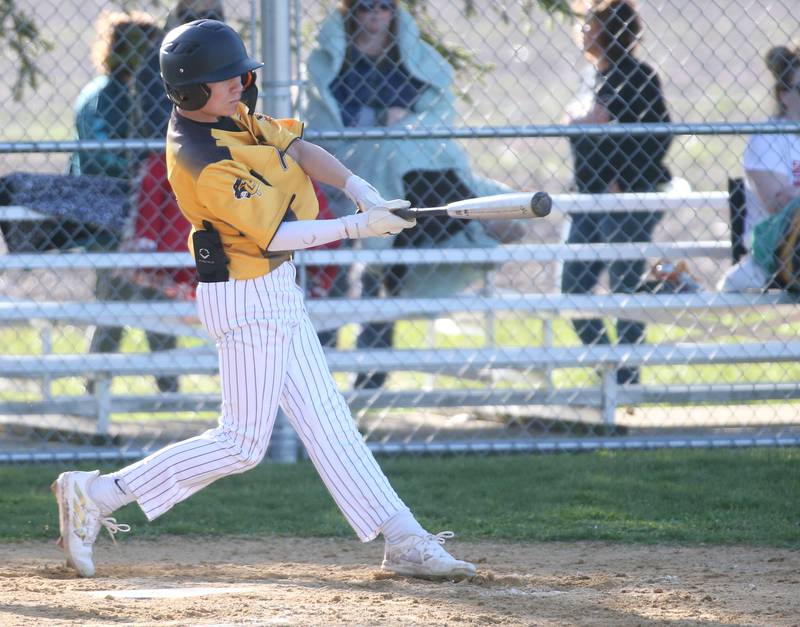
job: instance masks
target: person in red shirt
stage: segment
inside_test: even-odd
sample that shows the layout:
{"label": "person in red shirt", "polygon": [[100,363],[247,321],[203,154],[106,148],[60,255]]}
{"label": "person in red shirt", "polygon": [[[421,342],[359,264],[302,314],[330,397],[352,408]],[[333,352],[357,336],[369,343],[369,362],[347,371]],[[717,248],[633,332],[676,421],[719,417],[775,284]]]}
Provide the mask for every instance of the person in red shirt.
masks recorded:
{"label": "person in red shirt", "polygon": [[[306,267],[305,288],[307,298],[312,299],[333,297],[342,295],[338,280],[340,267],[335,265],[321,266],[310,265]],[[331,211],[327,197],[317,184],[312,181],[319,205],[319,212],[317,218],[322,220],[331,219],[337,217]],[[316,332],[323,347],[335,347],[337,340],[337,329],[326,329]],[[341,240],[336,240],[318,247],[315,249],[335,249],[341,247]]]}
{"label": "person in red shirt", "polygon": [[[180,211],[167,178],[165,155],[161,153],[152,153],[141,164],[132,204],[131,225],[120,246],[120,251],[137,252],[188,252],[188,238],[191,226]],[[109,278],[107,288],[97,296],[110,301],[158,301],[178,299],[193,299],[196,285],[196,274],[194,268],[151,268],[115,271]],[[91,344],[91,352],[118,352],[124,328],[119,327],[103,328],[101,333],[96,332]],[[151,351],[161,351],[173,349],[177,346],[177,337],[169,334],[147,331],[146,340]],[[179,387],[177,376],[157,376],[156,382],[160,392],[177,392]],[[86,389],[93,392],[93,381],[88,381]]]}
{"label": "person in red shirt", "polygon": [[[135,224],[133,236],[126,249],[141,252],[188,252],[188,238],[191,226],[181,212],[168,181],[165,157],[163,153],[153,153],[142,164]],[[141,287],[150,288],[159,294],[169,298],[193,298],[196,285],[196,273],[194,268],[174,269],[140,269],[134,275],[134,282]]]}

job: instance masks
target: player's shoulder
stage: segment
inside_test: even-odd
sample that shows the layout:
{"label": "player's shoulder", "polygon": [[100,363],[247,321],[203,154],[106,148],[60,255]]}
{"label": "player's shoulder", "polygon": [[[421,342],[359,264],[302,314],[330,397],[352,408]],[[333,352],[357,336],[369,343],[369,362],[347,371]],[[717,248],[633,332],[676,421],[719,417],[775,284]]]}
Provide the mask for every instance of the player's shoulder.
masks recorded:
{"label": "player's shoulder", "polygon": [[230,148],[219,143],[215,135],[215,129],[233,132],[240,131],[231,120],[223,117],[222,122],[210,124],[193,121],[173,112],[169,125],[167,139],[168,149],[174,153],[177,163],[188,171],[196,178],[207,168],[221,162],[230,162],[233,158]]}

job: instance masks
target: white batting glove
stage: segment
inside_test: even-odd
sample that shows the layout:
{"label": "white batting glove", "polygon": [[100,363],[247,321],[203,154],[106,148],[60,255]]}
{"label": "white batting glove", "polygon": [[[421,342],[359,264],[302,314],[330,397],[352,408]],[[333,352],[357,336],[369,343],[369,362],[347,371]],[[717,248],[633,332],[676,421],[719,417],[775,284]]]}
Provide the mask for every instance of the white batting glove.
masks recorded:
{"label": "white batting glove", "polygon": [[392,201],[385,201],[384,205],[374,207],[365,213],[361,213],[345,216],[340,219],[344,226],[346,234],[349,239],[358,239],[368,237],[384,237],[397,234],[405,229],[415,227],[416,219],[407,220],[398,216],[390,210],[395,209],[401,209],[409,207],[408,201],[402,200],[394,200]]}
{"label": "white batting glove", "polygon": [[359,211],[367,211],[375,207],[385,205],[386,201],[374,187],[361,177],[352,174],[347,180],[343,191],[353,202],[358,207]]}

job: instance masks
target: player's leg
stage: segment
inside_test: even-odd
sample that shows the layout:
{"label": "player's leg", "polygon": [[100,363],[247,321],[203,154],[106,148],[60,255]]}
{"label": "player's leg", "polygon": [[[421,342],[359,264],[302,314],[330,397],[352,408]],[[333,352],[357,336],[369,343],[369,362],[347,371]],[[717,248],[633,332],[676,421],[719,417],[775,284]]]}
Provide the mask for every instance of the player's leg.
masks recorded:
{"label": "player's leg", "polygon": [[269,302],[263,288],[257,290],[253,280],[201,285],[198,291],[198,308],[202,322],[218,343],[222,393],[222,411],[219,426],[198,436],[169,446],[117,472],[99,477],[94,473],[72,472],[62,474],[53,485],[60,509],[62,543],[68,560],[84,577],[93,575],[92,545],[103,522],[114,509],[135,499],[150,521],[220,477],[249,470],[263,458],[272,429],[284,378],[289,342],[284,321],[270,320],[255,305],[263,293],[263,302]]}
{"label": "player's leg", "polygon": [[199,436],[168,447],[118,473],[136,496],[140,506],[150,520],[164,513],[174,505],[221,477],[246,471],[259,463],[264,457],[273,426],[284,378],[290,338],[287,334],[287,325],[271,312],[262,310],[261,302],[268,304],[267,295],[271,275],[254,280],[201,284],[197,297],[201,321],[217,342],[222,393],[222,410],[218,427]]}
{"label": "player's leg", "polygon": [[370,541],[382,532],[387,541],[383,568],[401,574],[415,576],[456,578],[475,575],[475,568],[472,564],[455,559],[441,546],[453,533],[430,534],[422,528],[396,493],[365,443],[342,396],[338,391],[326,363],[319,341],[309,320],[305,317],[298,328],[291,345],[282,405],[320,475],[337,504],[362,541]]}

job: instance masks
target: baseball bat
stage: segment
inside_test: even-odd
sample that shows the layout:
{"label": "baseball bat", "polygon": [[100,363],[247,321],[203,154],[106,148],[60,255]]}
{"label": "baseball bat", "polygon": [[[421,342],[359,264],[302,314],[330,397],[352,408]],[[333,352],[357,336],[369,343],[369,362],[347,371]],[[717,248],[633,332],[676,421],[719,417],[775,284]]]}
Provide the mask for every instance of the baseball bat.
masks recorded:
{"label": "baseball bat", "polygon": [[511,193],[480,197],[453,202],[439,207],[395,209],[392,210],[396,215],[408,219],[447,215],[456,218],[481,220],[504,219],[527,219],[548,216],[552,207],[552,199],[547,193],[541,192]]}

